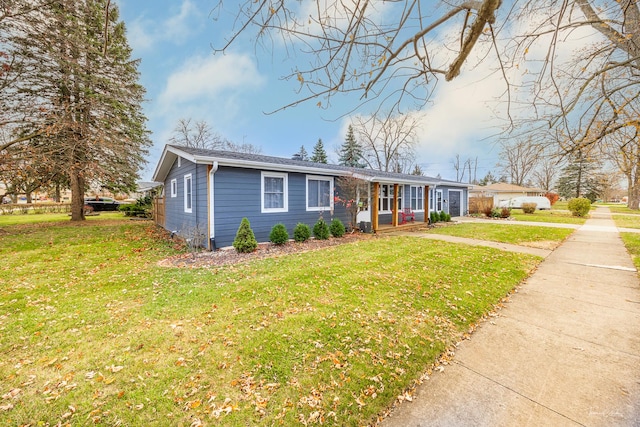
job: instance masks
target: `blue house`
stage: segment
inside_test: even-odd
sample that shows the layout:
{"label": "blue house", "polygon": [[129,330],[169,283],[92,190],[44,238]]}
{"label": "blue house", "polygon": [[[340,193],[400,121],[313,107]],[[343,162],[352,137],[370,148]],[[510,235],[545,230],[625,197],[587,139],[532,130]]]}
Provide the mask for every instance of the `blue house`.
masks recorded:
{"label": "blue house", "polygon": [[283,223],[291,234],[297,223],[305,223],[312,227],[321,215],[327,222],[336,217],[348,226],[359,227],[375,232],[387,227],[397,227],[406,221],[427,222],[431,211],[445,211],[453,217],[466,214],[468,207],[468,184],[428,177],[385,172],[261,155],[166,145],[153,176],[154,181],[164,183],[164,191],[155,220],[166,229],[183,236],[191,235],[195,229],[204,236],[203,245],[210,249],[231,246],[242,218],[247,216],[258,242],[267,242],[273,225]]}

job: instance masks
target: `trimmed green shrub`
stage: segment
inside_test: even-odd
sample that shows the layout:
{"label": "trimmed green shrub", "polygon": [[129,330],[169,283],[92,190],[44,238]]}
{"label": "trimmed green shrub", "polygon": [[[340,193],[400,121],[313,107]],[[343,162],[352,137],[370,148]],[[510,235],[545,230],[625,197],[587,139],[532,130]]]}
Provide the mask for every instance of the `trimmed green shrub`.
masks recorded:
{"label": "trimmed green shrub", "polygon": [[329,226],[329,229],[332,236],[337,238],[342,237],[345,233],[346,232],[345,227],[341,220],[337,218],[336,218],[331,221],[331,222]]}
{"label": "trimmed green shrub", "polygon": [[439,221],[439,216],[437,212],[434,211],[430,213],[430,220],[432,224],[434,224]]}
{"label": "trimmed green shrub", "polygon": [[309,239],[311,235],[311,231],[309,226],[306,224],[302,223],[298,223],[294,229],[294,240],[297,242],[303,242]]}
{"label": "trimmed green shrub", "polygon": [[279,224],[274,225],[270,233],[269,238],[271,242],[277,245],[282,245],[288,242],[289,236],[286,228],[284,224],[279,223]]}
{"label": "trimmed green shrub", "polygon": [[239,227],[235,238],[233,242],[233,247],[240,253],[249,253],[255,251],[258,245],[253,230],[251,229],[249,220],[245,216],[241,221],[241,223]]}
{"label": "trimmed green shrub", "polygon": [[329,227],[326,223],[321,217],[316,223],[313,228],[313,234],[315,238],[321,240],[325,240],[329,238],[330,232]]}
{"label": "trimmed green shrub", "polygon": [[451,215],[448,213],[446,213],[445,216],[445,222],[450,222],[451,220]]}
{"label": "trimmed green shrub", "polygon": [[444,211],[440,211],[439,216],[439,220],[442,221],[446,221],[446,217],[447,213]]}
{"label": "trimmed green shrub", "polygon": [[535,212],[537,205],[536,203],[523,203],[522,205],[522,209],[525,214],[531,214],[535,213]]}
{"label": "trimmed green shrub", "polygon": [[591,203],[589,199],[582,197],[578,198],[573,198],[569,200],[568,204],[568,208],[571,212],[573,216],[583,217],[588,215],[589,211],[590,211]]}

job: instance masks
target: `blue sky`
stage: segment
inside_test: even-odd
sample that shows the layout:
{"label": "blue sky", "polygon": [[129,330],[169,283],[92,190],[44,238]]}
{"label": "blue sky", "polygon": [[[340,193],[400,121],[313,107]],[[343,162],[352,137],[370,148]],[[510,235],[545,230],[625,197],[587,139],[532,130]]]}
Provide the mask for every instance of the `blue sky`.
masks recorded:
{"label": "blue sky", "polygon": [[[335,151],[343,141],[349,121],[343,114],[358,104],[357,94],[335,98],[330,109],[319,109],[313,101],[269,115],[265,114],[298,99],[296,81],[282,81],[281,77],[291,70],[291,63],[277,56],[282,52],[270,53],[255,50],[252,45],[234,47],[229,53],[213,55],[211,44],[219,45],[233,16],[222,16],[215,22],[210,15],[213,2],[198,0],[175,0],[133,1],[117,0],[121,16],[127,27],[128,40],[133,49],[133,58],[140,58],[141,83],[147,88],[147,101],[144,106],[153,145],[150,150],[148,164],[141,174],[143,180],[149,180],[164,146],[170,137],[179,118],[206,120],[217,133],[232,141],[249,143],[261,147],[262,154],[289,157],[303,145],[310,153],[318,138],[322,139],[330,159],[336,160]],[[496,78],[485,78],[490,72],[479,67],[472,72],[463,69],[463,74],[451,83],[439,82],[437,93],[430,104],[421,110],[422,122],[417,149],[417,162],[429,176],[441,175],[444,179],[455,179],[454,157],[478,159],[477,177],[481,179],[490,169],[495,175],[498,149],[492,137],[498,130],[494,117],[495,104],[492,98],[504,91],[504,83]],[[370,114],[368,110],[359,110],[360,114]]]}

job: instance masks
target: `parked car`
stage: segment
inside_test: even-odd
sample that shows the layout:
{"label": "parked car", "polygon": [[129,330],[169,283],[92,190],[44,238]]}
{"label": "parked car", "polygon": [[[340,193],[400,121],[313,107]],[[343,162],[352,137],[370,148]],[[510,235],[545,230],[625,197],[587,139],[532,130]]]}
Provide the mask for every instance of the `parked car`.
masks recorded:
{"label": "parked car", "polygon": [[121,203],[112,198],[106,197],[94,197],[92,198],[84,198],[84,204],[89,207],[93,208],[93,211],[117,211]]}
{"label": "parked car", "polygon": [[520,196],[522,197],[517,197],[507,200],[499,201],[498,208],[507,207],[520,209],[524,203],[536,203],[536,210],[546,210],[551,209],[551,205],[549,199],[543,196]]}

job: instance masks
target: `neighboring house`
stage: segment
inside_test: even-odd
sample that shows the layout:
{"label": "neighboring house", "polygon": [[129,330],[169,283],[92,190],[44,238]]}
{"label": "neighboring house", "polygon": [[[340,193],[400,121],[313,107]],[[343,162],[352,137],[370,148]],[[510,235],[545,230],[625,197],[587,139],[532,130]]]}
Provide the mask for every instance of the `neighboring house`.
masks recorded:
{"label": "neighboring house", "polygon": [[544,196],[547,192],[546,190],[538,188],[531,188],[505,183],[495,183],[485,186],[474,186],[469,193],[469,197],[481,197],[486,198],[488,197],[493,199],[493,206],[498,206],[501,201],[509,200],[516,197],[527,196]]}
{"label": "neighboring house", "polygon": [[400,212],[406,209],[413,213],[415,221],[428,221],[429,211],[444,211],[455,217],[466,214],[468,207],[468,185],[429,177],[384,172],[253,154],[210,150],[166,145],[153,176],[154,181],[164,183],[163,207],[156,221],[168,230],[187,237],[195,230],[205,235],[205,246],[210,249],[232,245],[242,218],[247,217],[258,241],[267,242],[273,225],[283,222],[291,235],[296,224],[302,222],[312,227],[321,215],[328,222],[337,217],[347,226],[351,223],[350,215],[341,197],[343,193],[339,187],[340,177],[356,180],[362,184],[358,203],[363,211],[359,213],[357,227],[362,220],[374,233],[382,227],[399,225]]}

